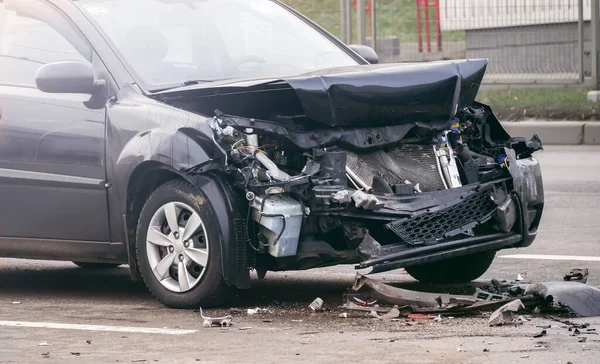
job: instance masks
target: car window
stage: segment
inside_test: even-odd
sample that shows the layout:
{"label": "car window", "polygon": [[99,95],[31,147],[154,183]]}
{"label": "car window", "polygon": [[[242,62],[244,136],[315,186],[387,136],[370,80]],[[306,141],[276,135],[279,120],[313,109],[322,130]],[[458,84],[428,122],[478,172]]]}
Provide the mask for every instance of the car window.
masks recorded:
{"label": "car window", "polygon": [[79,61],[88,62],[62,35],[49,25],[38,20],[21,16],[12,11],[5,10],[3,4],[0,4],[0,84],[9,85],[16,85],[30,87],[35,87],[35,78],[37,70],[43,65],[54,61]]}
{"label": "car window", "polygon": [[304,21],[273,1],[261,0],[127,0],[116,1],[95,0],[80,0],[75,3],[98,25],[140,83],[150,89],[158,89],[163,86],[180,84],[189,80],[211,81],[235,78],[276,78],[301,74],[327,68],[357,65],[357,61],[332,41]]}

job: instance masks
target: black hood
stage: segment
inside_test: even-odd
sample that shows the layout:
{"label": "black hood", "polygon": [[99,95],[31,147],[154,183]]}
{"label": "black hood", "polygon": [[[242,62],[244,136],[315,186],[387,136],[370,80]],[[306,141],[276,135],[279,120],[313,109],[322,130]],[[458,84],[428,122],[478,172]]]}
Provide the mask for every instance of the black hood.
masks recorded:
{"label": "black hood", "polygon": [[448,121],[457,111],[474,102],[488,63],[486,59],[446,61],[412,64],[392,64],[368,65],[321,70],[313,73],[279,79],[243,80],[215,82],[169,90],[153,95],[162,101],[211,116],[215,109],[234,115],[272,120],[284,117],[301,117],[325,126],[353,126],[392,125],[433,121]]}

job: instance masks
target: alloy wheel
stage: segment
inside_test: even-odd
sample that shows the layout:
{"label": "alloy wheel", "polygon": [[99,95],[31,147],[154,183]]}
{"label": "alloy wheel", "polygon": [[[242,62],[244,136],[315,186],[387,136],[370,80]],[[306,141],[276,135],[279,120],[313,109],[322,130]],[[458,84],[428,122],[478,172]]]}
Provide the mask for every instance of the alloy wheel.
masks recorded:
{"label": "alloy wheel", "polygon": [[206,228],[199,214],[186,204],[179,202],[168,202],[161,207],[153,214],[146,236],[146,249],[148,261],[155,277],[164,287],[174,292],[185,292],[190,290],[199,283],[207,267],[209,254],[209,247],[207,239]]}

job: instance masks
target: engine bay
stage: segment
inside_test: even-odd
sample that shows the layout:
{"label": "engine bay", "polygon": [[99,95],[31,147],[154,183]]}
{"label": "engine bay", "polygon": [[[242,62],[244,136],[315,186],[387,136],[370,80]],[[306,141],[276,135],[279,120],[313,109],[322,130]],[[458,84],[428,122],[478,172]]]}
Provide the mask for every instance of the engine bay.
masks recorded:
{"label": "engine bay", "polygon": [[[524,158],[542,147],[537,136],[530,140],[509,137],[486,105],[475,103],[457,113],[456,117],[438,129],[415,126],[403,130],[401,137],[390,138],[390,126],[384,134],[380,128],[329,129],[300,132],[270,121],[228,115],[217,111],[211,125],[216,143],[226,156],[228,173],[234,186],[245,198],[248,207],[246,231],[249,244],[258,262],[269,270],[302,269],[333,264],[361,262],[381,253],[381,248],[388,245],[423,246],[486,234],[511,231],[517,224],[515,199],[510,197],[513,189],[508,150],[513,150],[516,158]],[[368,252],[369,239],[376,240],[378,253]]]}

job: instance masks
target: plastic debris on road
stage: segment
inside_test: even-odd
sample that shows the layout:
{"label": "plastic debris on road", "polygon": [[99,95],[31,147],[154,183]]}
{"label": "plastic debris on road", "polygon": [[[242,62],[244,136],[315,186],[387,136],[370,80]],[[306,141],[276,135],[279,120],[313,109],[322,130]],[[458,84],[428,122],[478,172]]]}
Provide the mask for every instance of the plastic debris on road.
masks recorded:
{"label": "plastic debris on road", "polygon": [[309,306],[314,312],[321,310],[324,302],[322,299],[317,297]]}
{"label": "plastic debris on road", "polygon": [[375,311],[374,310],[369,312],[370,316],[381,320],[392,319],[396,318],[400,316],[400,312],[397,308],[393,308],[386,313],[382,315],[380,315]]}
{"label": "plastic debris on road", "polygon": [[525,307],[520,299],[517,299],[506,304],[494,311],[490,317],[488,324],[490,326],[498,326],[502,325],[519,323],[518,317],[516,314],[520,309],[524,309]]}
{"label": "plastic debris on road", "polygon": [[51,346],[51,344],[50,344],[45,341],[40,343],[39,342],[38,346]]}
{"label": "plastic debris on road", "polygon": [[200,314],[203,320],[203,326],[206,327],[228,327],[232,325],[233,323],[233,317],[230,315],[214,318],[206,316],[204,316],[202,309],[203,308],[199,308]]}
{"label": "plastic debris on road", "polygon": [[261,308],[257,307],[253,309],[247,309],[247,315],[252,315],[264,313],[269,313],[269,310],[265,308]]}
{"label": "plastic debris on road", "polygon": [[576,268],[570,270],[569,274],[568,274],[563,277],[564,281],[574,281],[582,283],[587,283],[588,273],[589,275],[589,270],[586,268]]}
{"label": "plastic debris on road", "polygon": [[[358,273],[351,291],[343,294],[345,302],[340,308],[347,310],[370,312],[374,311],[379,315],[385,314],[392,308],[397,308],[403,317],[412,314],[426,314],[463,315],[486,310],[505,310],[495,312],[490,319],[490,326],[511,323],[513,324],[527,322],[527,318],[518,316],[513,313],[523,308],[534,314],[553,312],[561,312],[572,313],[583,317],[600,316],[600,289],[585,284],[589,271],[585,268],[573,269],[564,277],[564,281],[537,283],[518,281],[501,281],[494,278],[486,284],[472,284],[462,292],[475,291],[472,295],[410,290],[371,278]],[[514,311],[505,311],[516,300],[520,300],[521,307]],[[520,273],[519,277],[525,279],[528,273]],[[377,306],[374,302],[381,302]],[[431,316],[433,320],[437,316]]]}
{"label": "plastic debris on road", "polygon": [[[406,316],[410,319],[430,320],[434,320],[438,318],[435,316],[423,314],[409,314]],[[440,318],[439,317],[438,321],[441,321],[441,315]]]}

